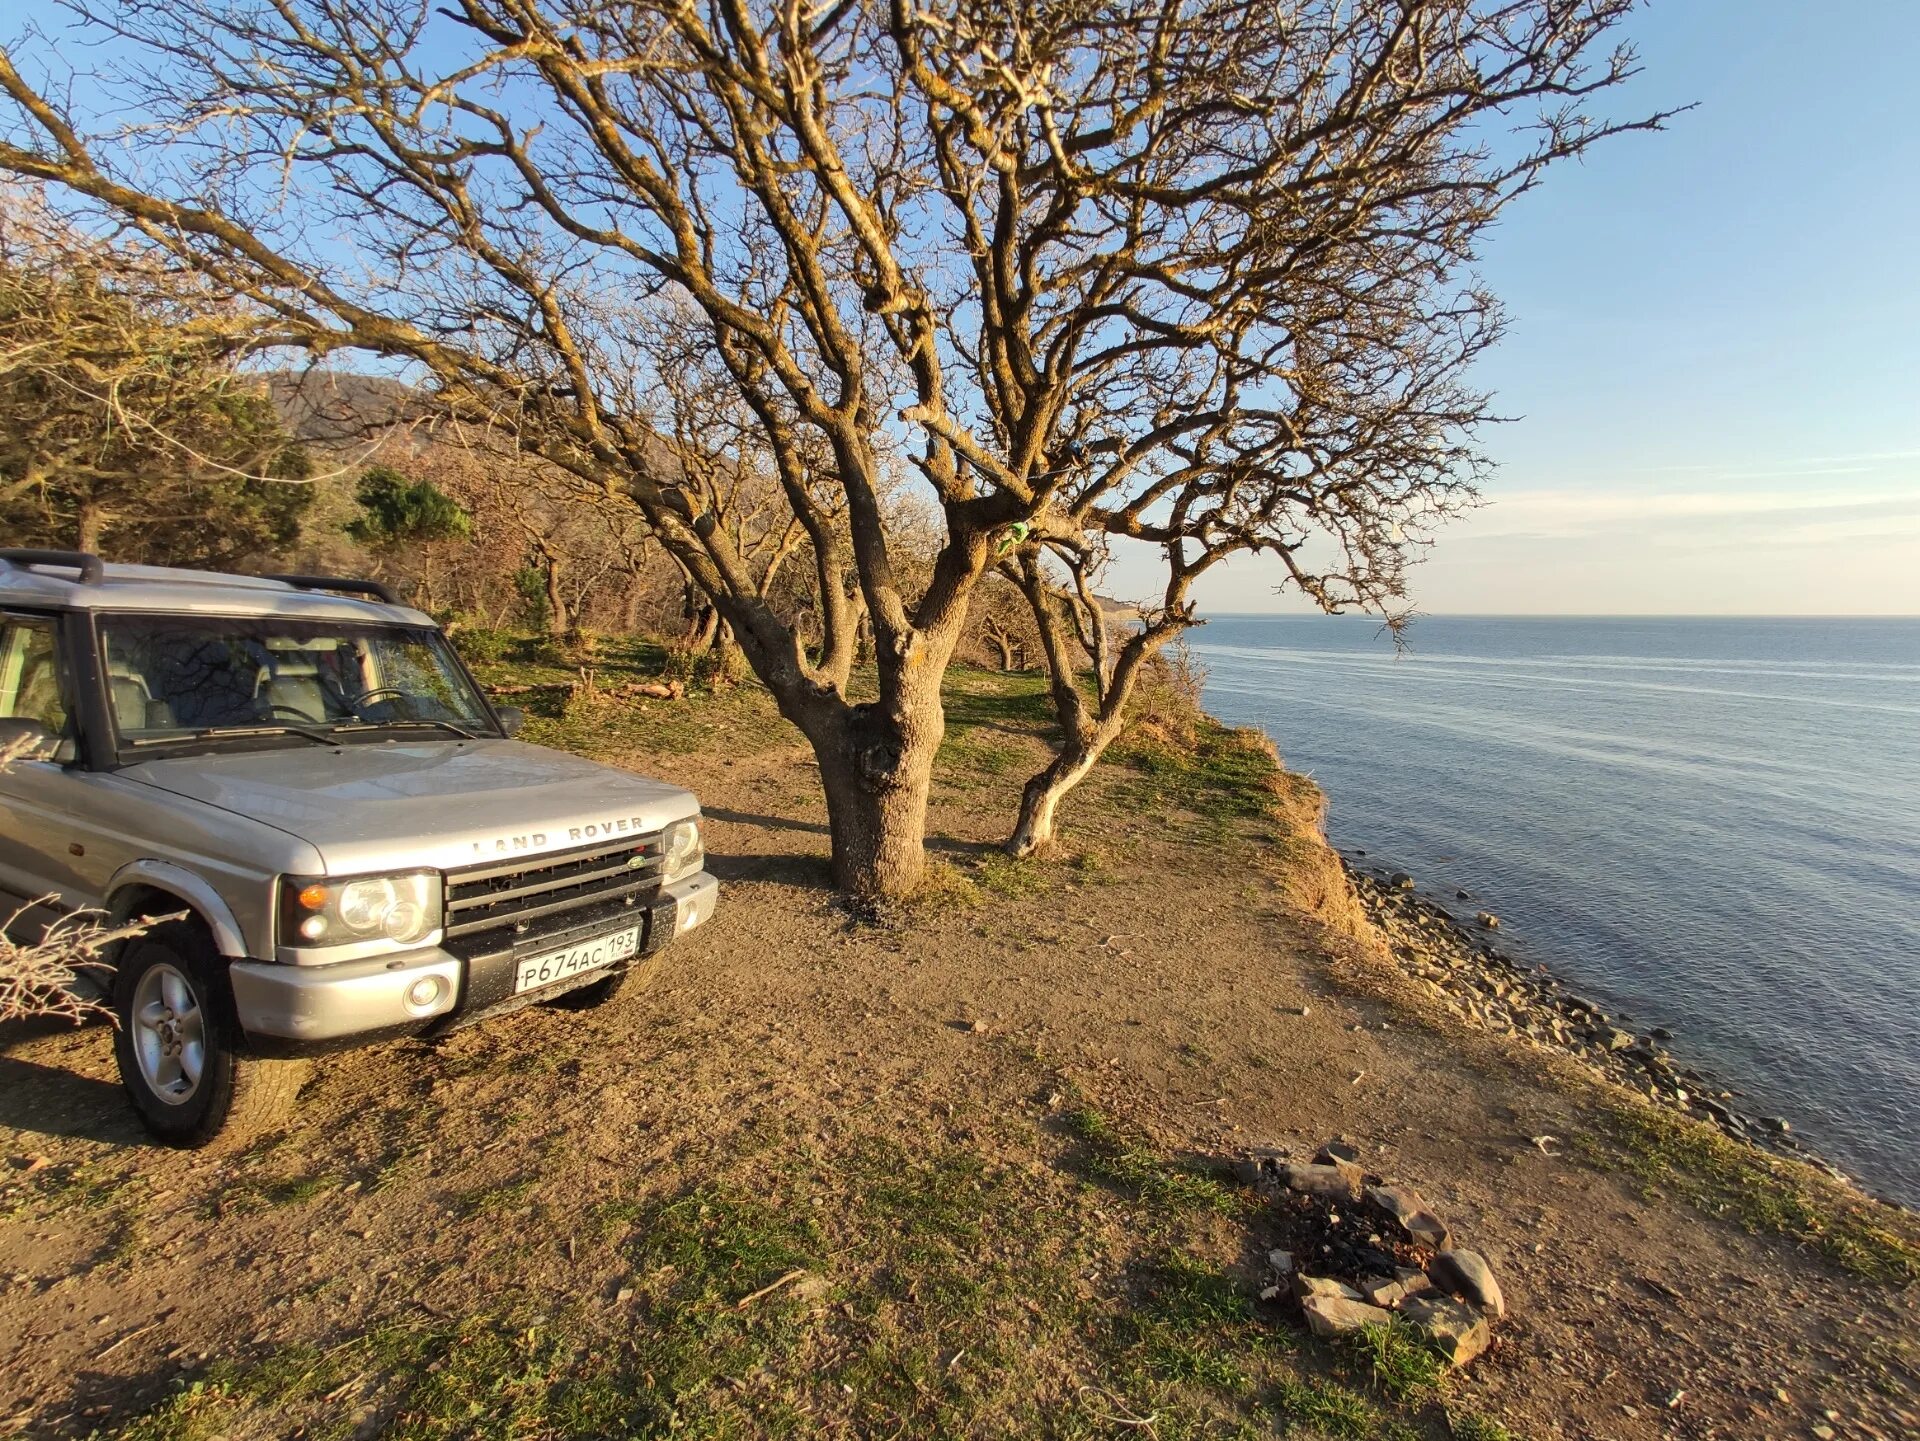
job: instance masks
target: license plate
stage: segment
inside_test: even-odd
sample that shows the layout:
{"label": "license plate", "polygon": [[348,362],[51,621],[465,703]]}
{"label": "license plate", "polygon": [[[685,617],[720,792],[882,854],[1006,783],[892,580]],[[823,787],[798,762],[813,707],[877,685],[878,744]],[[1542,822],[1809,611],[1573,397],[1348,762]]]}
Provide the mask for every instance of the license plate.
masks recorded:
{"label": "license plate", "polygon": [[516,994],[551,984],[590,971],[603,968],[637,953],[640,929],[636,926],[619,932],[578,942],[571,946],[516,960],[514,990]]}

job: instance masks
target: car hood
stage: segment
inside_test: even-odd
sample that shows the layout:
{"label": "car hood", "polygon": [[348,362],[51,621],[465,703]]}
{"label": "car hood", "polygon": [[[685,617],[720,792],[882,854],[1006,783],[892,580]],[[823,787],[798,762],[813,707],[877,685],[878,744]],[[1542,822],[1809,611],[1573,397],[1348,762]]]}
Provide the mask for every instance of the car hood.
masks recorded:
{"label": "car hood", "polygon": [[275,826],[312,844],[322,853],[329,875],[417,867],[445,870],[516,855],[556,851],[651,831],[698,811],[697,800],[685,790],[555,751],[513,740],[435,740],[395,743],[356,743],[337,748],[285,749],[152,760],[120,771],[127,778]]}

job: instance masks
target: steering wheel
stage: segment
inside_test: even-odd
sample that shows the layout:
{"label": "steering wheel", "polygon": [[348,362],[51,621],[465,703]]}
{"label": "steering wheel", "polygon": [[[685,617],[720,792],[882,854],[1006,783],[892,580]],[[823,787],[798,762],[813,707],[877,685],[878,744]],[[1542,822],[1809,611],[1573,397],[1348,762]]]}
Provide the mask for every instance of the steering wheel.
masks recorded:
{"label": "steering wheel", "polygon": [[410,698],[408,692],[396,686],[377,686],[348,698],[348,705],[354,712],[359,713],[366,702],[385,697],[397,698],[404,701]]}

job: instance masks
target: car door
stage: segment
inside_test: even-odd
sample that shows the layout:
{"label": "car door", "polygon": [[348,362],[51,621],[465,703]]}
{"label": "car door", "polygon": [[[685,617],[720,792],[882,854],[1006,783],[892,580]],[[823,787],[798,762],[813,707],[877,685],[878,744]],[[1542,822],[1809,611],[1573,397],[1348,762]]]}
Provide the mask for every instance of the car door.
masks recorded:
{"label": "car door", "polygon": [[[55,913],[93,903],[93,897],[75,893],[81,882],[69,859],[69,822],[61,799],[73,780],[62,766],[50,760],[15,758],[0,775],[0,920],[12,919],[21,909],[48,897],[56,898]],[[0,611],[0,718],[36,719],[58,737],[71,734],[73,685],[62,658],[58,623],[51,615]],[[33,922],[51,919],[50,915],[21,916],[29,933]]]}

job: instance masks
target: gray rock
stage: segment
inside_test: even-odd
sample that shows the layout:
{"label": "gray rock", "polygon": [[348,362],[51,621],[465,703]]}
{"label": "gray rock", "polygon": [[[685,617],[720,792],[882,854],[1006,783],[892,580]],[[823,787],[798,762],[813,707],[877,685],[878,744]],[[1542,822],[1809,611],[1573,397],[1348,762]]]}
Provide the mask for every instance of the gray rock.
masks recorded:
{"label": "gray rock", "polygon": [[1290,1190],[1333,1202],[1350,1202],[1358,1199],[1362,1191],[1363,1177],[1359,1167],[1343,1162],[1329,1164],[1287,1165],[1280,1169],[1281,1180]]}
{"label": "gray rock", "polygon": [[1635,1038],[1628,1032],[1615,1028],[1609,1027],[1601,1034],[1600,1039],[1608,1050],[1616,1052],[1625,1051],[1635,1045]]}
{"label": "gray rock", "polygon": [[1498,929],[1500,925],[1500,921],[1496,914],[1482,910],[1475,917],[1477,923],[1484,928],[1489,930]]}
{"label": "gray rock", "polygon": [[1294,1271],[1294,1261],[1291,1253],[1282,1249],[1274,1249],[1269,1251],[1267,1258],[1269,1266],[1274,1274],[1281,1277],[1290,1277]]}
{"label": "gray rock", "polygon": [[1449,1246],[1451,1238],[1449,1229],[1415,1192],[1404,1188],[1380,1186],[1371,1188],[1367,1194],[1370,1201],[1394,1221],[1409,1238],[1420,1244],[1443,1250]]}
{"label": "gray rock", "polygon": [[1360,1291],[1332,1278],[1295,1274],[1291,1282],[1291,1289],[1296,1299],[1304,1303],[1313,1298],[1327,1298],[1357,1301],[1363,1299]]}
{"label": "gray rock", "polygon": [[1371,1304],[1385,1308],[1395,1307],[1409,1294],[1404,1283],[1394,1276],[1369,1276],[1361,1279],[1357,1287],[1362,1297]]}
{"label": "gray rock", "polygon": [[1431,1280],[1423,1271],[1405,1267],[1394,1267],[1394,1277],[1401,1285],[1406,1296],[1410,1296],[1426,1292],[1431,1289]]}
{"label": "gray rock", "polygon": [[1412,891],[1415,887],[1415,883],[1412,877],[1404,872],[1394,872],[1388,878],[1387,885],[1393,889],[1403,891]]}
{"label": "gray rock", "polygon": [[1333,1296],[1313,1296],[1302,1303],[1302,1310],[1310,1331],[1317,1337],[1337,1337],[1357,1334],[1368,1326],[1389,1324],[1392,1314],[1385,1309],[1357,1300]]}
{"label": "gray rock", "polygon": [[1356,1164],[1361,1160],[1358,1148],[1349,1143],[1337,1139],[1330,1141],[1321,1147],[1312,1158],[1315,1164]]}
{"label": "gray rock", "polygon": [[1485,1351],[1491,1342],[1491,1328],[1485,1317],[1469,1305],[1448,1296],[1410,1296],[1399,1308],[1400,1314],[1423,1330],[1441,1353],[1455,1366],[1464,1366]]}
{"label": "gray rock", "polygon": [[1478,1253],[1466,1249],[1442,1250],[1428,1268],[1428,1274],[1438,1287],[1461,1296],[1483,1310],[1491,1312],[1495,1317],[1505,1317],[1506,1305],[1502,1291],[1489,1265]]}

